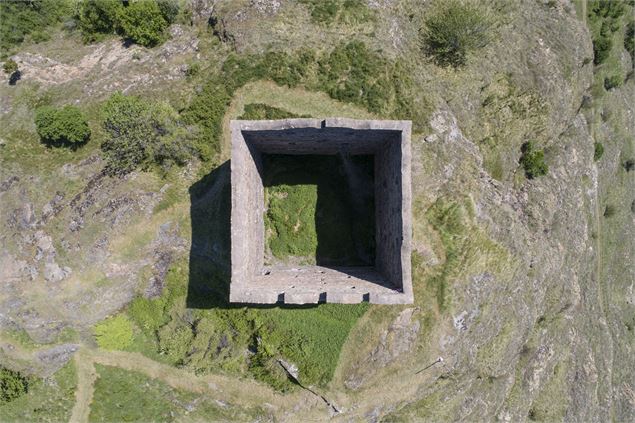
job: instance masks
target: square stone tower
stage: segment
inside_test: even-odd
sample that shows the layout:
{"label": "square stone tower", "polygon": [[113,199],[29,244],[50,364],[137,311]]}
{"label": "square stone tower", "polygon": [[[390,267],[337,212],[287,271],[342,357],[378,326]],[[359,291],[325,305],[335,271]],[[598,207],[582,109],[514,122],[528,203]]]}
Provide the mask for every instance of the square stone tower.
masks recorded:
{"label": "square stone tower", "polygon": [[[336,118],[325,119],[294,119],[247,121],[231,120],[231,272],[230,301],[242,303],[275,303],[302,304],[323,302],[338,303],[358,303],[364,301],[381,304],[407,304],[413,302],[411,271],[411,121],[359,120]],[[264,263],[265,244],[263,166],[263,154],[305,155],[334,155],[342,153],[374,155],[375,241],[375,258],[373,266],[328,267],[318,266],[277,266],[266,269]]]}

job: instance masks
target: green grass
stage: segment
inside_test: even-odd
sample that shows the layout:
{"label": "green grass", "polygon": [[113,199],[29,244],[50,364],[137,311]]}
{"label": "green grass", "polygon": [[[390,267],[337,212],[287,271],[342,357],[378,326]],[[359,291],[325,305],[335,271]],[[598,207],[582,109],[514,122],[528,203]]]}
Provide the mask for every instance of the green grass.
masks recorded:
{"label": "green grass", "polygon": [[267,244],[273,255],[282,259],[288,256],[303,256],[310,260],[312,256],[316,256],[318,244],[315,221],[317,198],[317,185],[290,185],[282,184],[271,187],[266,190],[266,202],[267,212],[265,216],[265,225],[268,235]]}
{"label": "green grass", "polygon": [[250,103],[245,105],[243,114],[237,119],[248,120],[268,120],[292,118],[298,118],[300,117],[305,118],[312,117],[307,115],[298,115],[279,108],[274,107],[261,103]]}
{"label": "green grass", "polygon": [[[267,155],[263,159],[266,211],[264,224],[267,229],[267,245],[274,256],[283,260],[290,256],[302,256],[306,262],[329,265],[371,265],[374,257],[374,218],[373,161],[372,156],[352,156],[346,159],[350,164],[347,168],[340,156],[301,156]],[[356,175],[349,179],[345,169]]]}
{"label": "green grass", "polygon": [[89,418],[90,422],[127,422],[131,421],[146,422],[167,422],[178,421],[186,417],[190,420],[199,421],[239,421],[252,420],[264,412],[260,410],[252,410],[245,412],[232,406],[220,407],[212,398],[175,389],[160,381],[149,378],[140,373],[102,365],[95,365],[98,377],[95,383],[95,390]]}
{"label": "green grass", "polygon": [[75,398],[76,376],[74,364],[70,362],[48,379],[42,379],[34,377],[29,377],[29,384],[28,393],[19,397],[8,403],[0,403],[0,421],[5,422],[54,422],[69,421]]}
{"label": "green grass", "polygon": [[[468,274],[475,274],[480,271],[497,272],[505,271],[509,265],[509,254],[505,249],[488,238],[480,228],[475,224],[473,205],[467,198],[461,201],[445,199],[441,198],[425,211],[426,220],[439,236],[443,250],[444,260],[433,269],[426,281],[426,285],[436,296],[436,300],[439,311],[443,312],[449,310],[452,302],[452,286],[456,280],[464,277]],[[420,269],[420,264],[418,259],[412,264],[416,273]]]}
{"label": "green grass", "polygon": [[130,321],[126,315],[118,315],[107,319],[97,324],[94,329],[96,341],[100,348],[115,350],[121,350],[126,348],[131,345],[133,338],[133,328]]}
{"label": "green grass", "polygon": [[63,20],[70,18],[72,11],[72,0],[34,0],[30,1],[9,0],[0,2],[0,37],[0,60],[14,53],[15,48],[25,41],[30,41],[36,43],[48,40],[50,37],[51,27],[56,25]]}
{"label": "green grass", "polygon": [[198,128],[195,144],[203,160],[215,164],[220,150],[222,131],[222,120],[236,90],[253,81],[269,79],[282,86],[294,87],[302,85],[311,90],[325,92],[334,99],[359,105],[386,118],[412,119],[414,132],[426,127],[431,105],[413,97],[414,83],[411,77],[411,70],[400,62],[389,61],[360,41],[343,42],[330,51],[317,54],[311,50],[299,49],[291,53],[276,51],[271,51],[264,54],[230,54],[217,72],[212,72],[207,80],[182,114],[186,123]]}
{"label": "green grass", "polygon": [[[237,375],[248,374],[281,390],[291,389],[292,385],[277,363],[276,358],[284,358],[299,366],[302,383],[325,385],[332,377],[343,345],[352,327],[368,308],[368,304],[352,305],[324,304],[319,306],[303,307],[246,308],[233,306],[227,303],[226,292],[210,290],[215,283],[227,283],[206,259],[202,263],[190,262],[190,278],[187,273],[188,267],[183,261],[176,262],[168,274],[167,287],[161,297],[152,300],[137,298],[126,312],[141,330],[127,349],[141,352],[149,357],[175,365],[183,366],[197,373],[222,371]],[[192,296],[196,302],[195,309],[189,308],[187,301],[193,301]],[[195,269],[205,274],[199,275],[193,274]],[[248,350],[253,353],[245,355]]]}
{"label": "green grass", "polygon": [[352,25],[374,22],[376,18],[375,12],[362,0],[300,0],[300,2],[306,5],[309,10],[313,22],[323,25],[343,24]]}

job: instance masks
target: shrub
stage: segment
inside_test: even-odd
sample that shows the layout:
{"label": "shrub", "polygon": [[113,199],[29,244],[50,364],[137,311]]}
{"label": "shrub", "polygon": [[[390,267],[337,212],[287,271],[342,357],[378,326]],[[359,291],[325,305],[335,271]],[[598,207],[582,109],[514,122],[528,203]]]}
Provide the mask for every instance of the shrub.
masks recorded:
{"label": "shrub", "polygon": [[43,41],[46,37],[50,26],[54,25],[71,15],[72,7],[70,1],[64,0],[31,0],[27,1],[0,1],[0,56],[5,58],[12,49],[20,44],[30,35],[34,42]]}
{"label": "shrub", "polygon": [[191,78],[199,74],[200,72],[201,67],[200,63],[196,62],[189,65],[186,70],[185,73],[188,78]]}
{"label": "shrub", "polygon": [[168,171],[174,164],[183,165],[195,150],[190,144],[190,133],[181,123],[178,114],[168,105],[164,103],[150,104],[135,96],[128,96],[115,92],[103,106],[102,111],[102,125],[107,134],[101,146],[105,155],[107,168],[111,174],[126,174],[140,167],[147,168],[153,165],[158,165],[162,171]]}
{"label": "shrub", "polygon": [[430,106],[424,102],[416,104],[412,95],[414,88],[410,70],[399,63],[391,63],[369,49],[360,40],[340,44],[330,52],[318,57],[312,51],[302,49],[293,53],[271,52],[264,55],[229,55],[218,74],[213,75],[195,96],[183,115],[185,121],[200,128],[196,141],[197,150],[202,160],[211,160],[218,152],[222,128],[222,119],[235,90],[251,81],[269,78],[280,84],[291,86],[306,84],[308,88],[325,92],[333,98],[358,104],[372,112],[399,119],[412,119],[415,130],[419,130],[423,127]]}
{"label": "shrub", "polygon": [[604,153],[604,149],[603,144],[597,142],[595,143],[594,144],[594,161],[599,161],[603,155]]}
{"label": "shrub", "polygon": [[629,22],[626,28],[624,38],[624,47],[629,53],[633,62],[632,65],[635,69],[635,20]]}
{"label": "shrub", "polygon": [[179,12],[179,6],[176,0],[155,0],[151,1],[141,0],[132,1],[112,0],[81,0],[78,5],[76,17],[85,42],[92,42],[102,40],[105,35],[112,34],[116,32],[136,43],[147,47],[151,47],[160,44],[167,38],[165,31],[169,24],[174,22]]}
{"label": "shrub", "polygon": [[91,132],[85,116],[77,106],[67,105],[61,108],[57,108],[50,106],[45,106],[41,107],[36,110],[35,122],[38,134],[43,142],[55,146],[76,146],[86,142],[89,138]]}
{"label": "shrub", "polygon": [[527,178],[532,179],[536,178],[536,177],[545,175],[548,171],[548,167],[544,160],[544,150],[535,150],[532,142],[530,141],[523,144],[521,148],[522,154],[519,162],[523,167]]}
{"label": "shrub", "polygon": [[609,218],[615,215],[616,214],[616,210],[614,206],[610,205],[606,205],[605,208],[603,215],[604,217]]}
{"label": "shrub", "polygon": [[350,24],[356,24],[370,21],[375,18],[374,13],[363,0],[300,0],[300,2],[306,5],[309,10],[312,19],[315,23],[329,25],[338,22]]}
{"label": "shrub", "polygon": [[169,24],[164,17],[162,10],[156,2],[142,1],[137,1],[129,4],[129,6],[118,10],[117,15],[118,23],[124,36],[136,43],[146,47],[153,47],[163,42],[166,38],[165,31]]}
{"label": "shrub", "polygon": [[603,63],[608,57],[612,48],[612,39],[607,36],[599,35],[593,39],[594,63],[596,65]]}
{"label": "shrub", "polygon": [[174,23],[178,15],[179,11],[179,5],[177,0],[157,0],[157,4],[162,16],[168,24]]}
{"label": "shrub", "polygon": [[5,73],[10,75],[18,71],[18,67],[17,63],[14,60],[10,59],[3,64],[3,69]]}
{"label": "shrub", "polygon": [[133,338],[133,331],[132,324],[128,318],[124,315],[117,315],[117,316],[109,318],[97,324],[94,328],[94,333],[98,347],[111,350],[123,350],[132,344]]}
{"label": "shrub", "polygon": [[633,159],[627,159],[623,164],[623,168],[628,172],[629,172],[635,169],[635,160]]}
{"label": "shrub", "polygon": [[607,91],[620,86],[622,83],[622,76],[617,74],[609,77],[605,77],[604,82],[604,87]]}
{"label": "shrub", "polygon": [[3,403],[9,402],[28,392],[28,379],[18,372],[0,366],[0,404]]}
{"label": "shrub", "polygon": [[613,47],[612,34],[620,29],[620,18],[625,12],[624,2],[618,1],[593,0],[589,2],[587,9],[588,11],[587,16],[593,35],[594,64],[598,65],[604,62],[608,57]]}
{"label": "shrub", "polygon": [[340,44],[324,59],[320,61],[319,66],[320,78],[325,91],[333,98],[343,101],[359,104],[365,107],[370,111],[375,113],[386,112],[389,107],[388,103],[393,97],[394,86],[390,78],[390,67],[386,60],[371,50],[361,41],[352,41],[345,44]]}
{"label": "shrub", "polygon": [[458,67],[465,64],[468,54],[486,46],[491,40],[491,30],[493,22],[488,13],[478,5],[460,0],[450,0],[446,2],[437,1],[434,5],[429,15],[425,17],[422,33],[422,39],[424,46],[424,52],[432,56],[438,65]]}
{"label": "shrub", "polygon": [[78,3],[76,19],[79,21],[79,28],[85,42],[92,42],[101,40],[106,35],[114,33],[117,27],[118,15],[123,8],[123,4],[121,0],[82,0]]}

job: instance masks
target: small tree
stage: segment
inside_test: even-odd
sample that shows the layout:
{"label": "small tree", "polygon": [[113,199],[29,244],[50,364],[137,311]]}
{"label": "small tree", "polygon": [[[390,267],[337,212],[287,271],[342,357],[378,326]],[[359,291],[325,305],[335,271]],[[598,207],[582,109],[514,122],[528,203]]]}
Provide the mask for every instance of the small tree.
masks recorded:
{"label": "small tree", "polygon": [[158,45],[166,39],[165,31],[169,24],[164,17],[161,8],[154,2],[139,1],[128,4],[130,5],[119,10],[118,15],[118,21],[123,34],[135,43],[148,47],[152,47]]}
{"label": "small tree", "polygon": [[193,150],[190,144],[190,135],[186,128],[180,125],[178,114],[168,105],[164,103],[150,104],[135,96],[127,96],[120,93],[114,93],[104,105],[102,111],[103,118],[102,125],[107,134],[101,147],[104,152],[108,169],[112,174],[126,174],[140,167],[145,168],[155,165],[166,171],[174,164],[184,164],[188,158],[192,156]]}
{"label": "small tree", "polygon": [[429,15],[425,17],[422,38],[425,53],[433,56],[438,65],[459,67],[465,64],[467,59],[467,54],[486,46],[491,40],[491,34],[492,20],[486,11],[476,4],[460,0],[450,0],[446,1],[436,1]]}
{"label": "small tree", "polygon": [[86,142],[89,138],[91,133],[86,118],[78,107],[67,105],[59,109],[51,106],[44,106],[36,110],[35,122],[38,134],[43,142],[56,146],[77,146]]}
{"label": "small tree", "polygon": [[28,379],[20,373],[0,366],[0,404],[11,401],[28,392]]}
{"label": "small tree", "polygon": [[520,159],[520,163],[523,167],[526,175],[528,179],[533,179],[539,176],[545,175],[548,171],[548,167],[544,159],[544,150],[535,150],[532,142],[530,141],[523,144],[521,148],[522,154]]}
{"label": "small tree", "polygon": [[599,161],[603,155],[604,153],[604,149],[603,144],[597,142],[595,143],[594,144],[594,161]]}
{"label": "small tree", "polygon": [[102,40],[105,35],[112,34],[117,30],[117,24],[118,14],[123,7],[122,0],[80,0],[77,6],[77,12],[76,19],[78,20],[80,29],[85,42],[92,42]]}
{"label": "small tree", "polygon": [[3,69],[6,74],[10,75],[18,71],[18,64],[12,59],[8,59],[3,65]]}

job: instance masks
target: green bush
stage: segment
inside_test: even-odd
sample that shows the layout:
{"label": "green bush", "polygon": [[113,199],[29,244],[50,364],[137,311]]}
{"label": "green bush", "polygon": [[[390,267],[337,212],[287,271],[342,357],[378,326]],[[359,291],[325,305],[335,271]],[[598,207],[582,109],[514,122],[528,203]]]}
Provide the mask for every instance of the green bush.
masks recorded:
{"label": "green bush", "polygon": [[544,159],[544,150],[535,150],[532,142],[530,141],[523,144],[521,148],[522,154],[520,159],[520,163],[523,167],[527,178],[532,179],[547,174],[548,170],[548,167]]}
{"label": "green bush", "polygon": [[312,19],[315,23],[327,25],[335,23],[356,24],[370,21],[375,18],[374,13],[363,0],[300,0],[300,2],[306,5],[309,10]]}
{"label": "green bush", "polygon": [[0,404],[2,403],[9,402],[27,393],[29,385],[28,379],[18,372],[0,366]]}
{"label": "green bush", "polygon": [[604,148],[603,144],[597,142],[595,143],[594,144],[594,161],[599,161],[603,155],[604,153]]}
{"label": "green bush", "polygon": [[623,80],[622,76],[617,74],[609,77],[605,77],[604,82],[604,87],[607,91],[620,86],[622,84],[622,80]]}
{"label": "green bush", "polygon": [[178,0],[157,0],[157,4],[162,16],[167,23],[171,24],[175,22],[179,12],[179,7]]}
{"label": "green bush", "polygon": [[587,15],[592,34],[594,57],[594,64],[598,65],[604,62],[609,56],[613,46],[613,33],[620,29],[620,17],[624,14],[625,10],[624,2],[617,1],[594,0],[589,2],[587,9]]}
{"label": "green bush", "polygon": [[461,0],[450,0],[448,1],[437,1],[430,12],[425,18],[422,33],[422,39],[424,47],[424,52],[432,56],[438,65],[458,67],[465,65],[468,54],[486,46],[490,42],[493,22],[486,10],[474,3]]}
{"label": "green bush", "polygon": [[82,35],[85,42],[93,42],[102,40],[107,34],[114,34],[118,26],[118,17],[120,12],[124,7],[121,0],[81,0],[77,6],[77,13],[76,18]]}
{"label": "green bush", "polygon": [[36,110],[35,122],[38,134],[43,142],[55,146],[71,146],[75,147],[86,142],[89,138],[91,132],[85,116],[77,106],[67,105],[61,108],[57,108],[50,106],[45,106],[41,107]]}
{"label": "green bush", "polygon": [[609,36],[601,35],[596,36],[598,37],[594,37],[593,42],[594,60],[594,64],[598,65],[604,62],[608,57],[612,48],[612,40]]}
{"label": "green bush", "polygon": [[109,318],[97,324],[94,328],[94,333],[98,347],[111,350],[122,350],[130,346],[133,340],[133,331],[132,324],[128,318],[124,315],[117,315],[117,316]]}
{"label": "green bush", "polygon": [[201,67],[200,63],[196,62],[189,65],[186,70],[185,73],[188,78],[191,78],[197,76],[200,72]]}
{"label": "green bush", "polygon": [[18,65],[14,60],[10,59],[3,64],[3,70],[5,73],[10,75],[18,71]]}
{"label": "green bush", "polygon": [[632,65],[635,69],[635,21],[630,21],[627,26],[625,31],[624,40],[624,47],[629,53],[633,62]]}
{"label": "green bush", "polygon": [[22,43],[29,35],[34,42],[42,41],[47,38],[49,27],[56,24],[72,14],[72,2],[68,0],[39,0],[19,1],[5,0],[0,2],[0,57],[6,57],[12,49]]}
{"label": "green bush", "polygon": [[147,47],[153,47],[163,42],[167,37],[165,31],[169,24],[164,17],[162,10],[156,2],[146,1],[137,1],[129,3],[128,7],[120,8],[117,13],[118,24],[121,29],[123,35],[135,43]]}
{"label": "green bush", "polygon": [[101,148],[104,153],[108,170],[113,174],[126,174],[138,168],[146,169],[156,164],[163,171],[167,171],[174,165],[183,165],[196,152],[191,143],[191,137],[188,129],[181,124],[179,115],[168,105],[164,103],[157,103],[151,104],[135,96],[127,96],[120,93],[114,93],[102,107],[102,125],[107,135],[102,143]]}
{"label": "green bush", "polygon": [[126,1],[120,0],[81,0],[78,4],[76,17],[85,42],[92,42],[102,40],[106,35],[117,33],[133,42],[150,48],[161,43],[167,38],[166,30],[169,25],[174,22],[179,12],[179,6],[177,0],[155,0],[151,1],[141,0]]}

